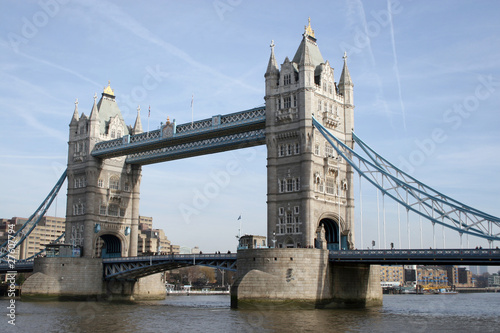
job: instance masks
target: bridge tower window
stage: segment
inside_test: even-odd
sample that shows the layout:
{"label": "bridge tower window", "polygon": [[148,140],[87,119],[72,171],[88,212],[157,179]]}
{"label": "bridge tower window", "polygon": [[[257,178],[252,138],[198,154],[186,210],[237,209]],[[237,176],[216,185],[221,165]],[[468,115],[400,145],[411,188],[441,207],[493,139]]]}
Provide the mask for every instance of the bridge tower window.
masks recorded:
{"label": "bridge tower window", "polygon": [[335,191],[335,184],[334,177],[328,177],[327,175],[326,180],[326,192],[327,194],[331,194],[333,195]]}
{"label": "bridge tower window", "polygon": [[284,106],[285,110],[286,108],[290,108],[291,106],[291,97],[289,96],[285,97],[284,98]]}
{"label": "bridge tower window", "polygon": [[116,176],[112,176],[110,179],[109,184],[109,188],[111,189],[118,190],[119,188],[119,178]]}
{"label": "bridge tower window", "polygon": [[115,204],[110,204],[108,207],[108,215],[113,216],[118,216],[119,214],[119,206]]}
{"label": "bridge tower window", "polygon": [[284,75],[284,85],[287,85],[291,84],[291,74],[288,74]]}
{"label": "bridge tower window", "polygon": [[285,147],[284,145],[280,145],[279,148],[279,157],[283,157],[285,154]]}
{"label": "bridge tower window", "polygon": [[320,145],[317,143],[316,142],[314,149],[314,154],[318,156],[320,156]]}

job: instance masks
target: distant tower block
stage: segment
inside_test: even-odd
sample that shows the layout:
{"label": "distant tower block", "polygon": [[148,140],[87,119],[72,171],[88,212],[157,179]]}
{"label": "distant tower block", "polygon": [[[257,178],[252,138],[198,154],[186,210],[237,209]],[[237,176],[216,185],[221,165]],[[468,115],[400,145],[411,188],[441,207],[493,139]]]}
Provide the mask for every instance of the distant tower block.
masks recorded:
{"label": "distant tower block", "polygon": [[353,84],[347,66],[347,58],[345,54],[342,72],[338,84],[334,80],[334,70],[328,61],[324,61],[317,44],[314,32],[309,21],[300,44],[292,60],[286,57],[279,70],[274,53],[275,43],[271,42],[271,53],[265,77],[266,85],[266,133],[268,157],[268,238],[270,242],[274,239],[277,247],[316,247],[321,241],[316,238],[323,231],[327,249],[339,249],[339,236],[342,249],[354,248],[354,230],[353,171],[347,163],[338,157],[334,150],[312,125],[312,115],[335,135],[349,146],[353,148],[352,135],[354,124],[353,109]]}
{"label": "distant tower block", "polygon": [[120,140],[124,137],[135,132],[142,132],[139,112],[133,129],[125,124],[124,120],[115,100],[114,92],[108,83],[103,92],[100,101],[94,94],[94,102],[89,118],[83,113],[79,117],[78,108],[78,100],[75,104],[75,110],[70,125],[68,156],[68,181],[66,223],[66,241],[76,246],[81,246],[84,257],[101,257],[136,256],[137,252],[141,166],[125,164],[125,156],[103,160],[92,157],[90,153],[97,142],[109,140]]}

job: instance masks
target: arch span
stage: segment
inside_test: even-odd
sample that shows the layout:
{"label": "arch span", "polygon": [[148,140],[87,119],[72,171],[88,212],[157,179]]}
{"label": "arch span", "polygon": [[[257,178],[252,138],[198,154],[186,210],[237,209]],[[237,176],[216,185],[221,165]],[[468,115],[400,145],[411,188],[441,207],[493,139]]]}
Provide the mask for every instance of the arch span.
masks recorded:
{"label": "arch span", "polygon": [[[320,220],[319,225],[323,227],[325,232],[325,239],[327,243],[327,250],[339,250],[339,224],[338,220],[330,217],[325,217]],[[347,240],[347,235],[340,235],[341,243],[341,249],[348,249]]]}
{"label": "arch span", "polygon": [[96,238],[96,243],[95,248],[96,252],[94,256],[104,258],[113,258],[122,256],[122,242],[120,238],[115,235],[111,234],[102,234]]}

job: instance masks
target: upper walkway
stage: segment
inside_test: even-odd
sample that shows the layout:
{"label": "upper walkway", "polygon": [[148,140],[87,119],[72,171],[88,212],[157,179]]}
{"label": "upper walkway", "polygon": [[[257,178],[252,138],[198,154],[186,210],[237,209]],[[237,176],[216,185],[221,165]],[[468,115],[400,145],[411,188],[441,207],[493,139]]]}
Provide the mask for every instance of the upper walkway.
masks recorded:
{"label": "upper walkway", "polygon": [[129,135],[116,139],[97,143],[92,152],[92,156],[102,158],[109,158],[121,156],[127,156],[126,163],[143,165],[219,152],[265,144],[265,133],[266,111],[264,106],[252,109],[224,115],[217,115],[210,118],[180,125],[173,123],[166,124],[160,129],[133,135]]}

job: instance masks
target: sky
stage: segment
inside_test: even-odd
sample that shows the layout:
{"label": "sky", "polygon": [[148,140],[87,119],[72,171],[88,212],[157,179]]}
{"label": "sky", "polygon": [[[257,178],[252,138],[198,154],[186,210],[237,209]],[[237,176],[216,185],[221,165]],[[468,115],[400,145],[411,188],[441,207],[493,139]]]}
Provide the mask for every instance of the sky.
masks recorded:
{"label": "sky", "polygon": [[[383,156],[425,183],[462,202],[496,216],[500,216],[500,56],[500,3],[496,1],[451,0],[435,1],[258,1],[236,0],[192,1],[80,1],[58,0],[24,1],[2,0],[0,8],[0,218],[31,215],[49,192],[66,167],[69,124],[78,97],[80,113],[90,114],[94,93],[100,94],[109,80],[126,123],[133,125],[140,104],[143,129],[157,129],[168,117],[182,123],[191,121],[191,100],[194,95],[193,112],[194,120],[264,106],[265,74],[273,39],[278,63],[294,56],[310,16],[322,57],[334,68],[335,81],[339,80],[345,51],[354,89],[355,133]],[[198,246],[204,252],[235,250],[240,226],[243,234],[266,235],[266,147],[258,147],[145,166],[142,170],[140,214],[153,217],[154,227],[163,229],[172,243],[188,247]],[[356,205],[356,247],[365,248],[378,239],[376,193],[363,181],[363,231],[360,227],[360,208]],[[407,230],[404,224],[399,238],[395,204],[387,203],[387,241],[407,248]],[[437,247],[459,247],[459,236],[436,228]],[[65,185],[47,215],[65,216]],[[420,237],[418,217],[411,217],[411,247],[420,247]],[[433,245],[432,228],[424,221],[422,245],[426,248]],[[471,238],[469,246],[486,245],[484,241]],[[195,213],[187,215],[182,213],[182,207],[194,207]],[[215,189],[207,196],[207,188]],[[356,192],[356,204],[361,200]]]}

